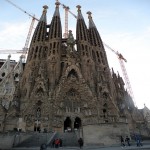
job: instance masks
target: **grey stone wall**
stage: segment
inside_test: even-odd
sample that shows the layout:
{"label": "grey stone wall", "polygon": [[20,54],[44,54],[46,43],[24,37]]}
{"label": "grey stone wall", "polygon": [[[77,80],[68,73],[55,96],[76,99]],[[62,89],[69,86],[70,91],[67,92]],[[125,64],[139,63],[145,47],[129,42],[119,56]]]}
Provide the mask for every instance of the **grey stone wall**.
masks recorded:
{"label": "grey stone wall", "polygon": [[0,149],[8,149],[12,148],[14,140],[14,135],[8,134],[0,134]]}
{"label": "grey stone wall", "polygon": [[106,145],[113,145],[120,144],[120,136],[122,135],[124,138],[127,134],[129,137],[129,132],[128,125],[124,123],[119,123],[116,125],[110,124],[106,123],[108,124],[92,125],[85,126],[83,127],[84,143],[85,146],[91,145],[95,146]]}

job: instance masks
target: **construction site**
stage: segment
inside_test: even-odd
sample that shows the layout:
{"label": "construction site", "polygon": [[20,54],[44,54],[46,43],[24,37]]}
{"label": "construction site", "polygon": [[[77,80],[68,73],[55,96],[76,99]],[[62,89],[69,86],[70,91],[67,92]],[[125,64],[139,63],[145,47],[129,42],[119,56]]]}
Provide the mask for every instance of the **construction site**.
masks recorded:
{"label": "construction site", "polygon": [[[79,5],[76,6],[77,14],[74,14],[67,5],[62,3],[58,0],[51,6],[44,5],[42,13],[40,18],[37,18],[10,0],[6,0],[9,4],[32,18],[25,44],[22,50],[0,50],[0,54],[8,54],[8,59],[0,59],[0,137],[1,145],[7,145],[9,148],[15,147],[34,146],[39,146],[44,142],[50,145],[54,138],[62,138],[64,146],[74,147],[78,145],[78,139],[82,137],[85,146],[110,146],[120,142],[120,136],[128,136],[132,139],[135,134],[139,134],[147,140],[150,136],[150,111],[146,106],[142,109],[137,109],[133,92],[125,65],[127,61],[122,54],[112,48],[102,40],[92,17],[92,13],[87,10],[87,15],[89,23],[87,26],[82,13],[82,7]],[[123,76],[122,78],[119,73],[115,73],[114,69],[109,67],[107,55],[105,49],[109,50],[115,55],[119,62]],[[68,26],[68,15],[71,15],[76,21],[76,38]],[[55,7],[51,22],[47,22],[47,13],[48,7]],[[11,54],[20,53],[20,61],[11,60]],[[60,15],[59,9],[63,9],[65,16]],[[61,17],[64,17],[64,30],[62,27]],[[36,21],[38,24],[34,27]],[[8,146],[6,142],[9,141]]]}

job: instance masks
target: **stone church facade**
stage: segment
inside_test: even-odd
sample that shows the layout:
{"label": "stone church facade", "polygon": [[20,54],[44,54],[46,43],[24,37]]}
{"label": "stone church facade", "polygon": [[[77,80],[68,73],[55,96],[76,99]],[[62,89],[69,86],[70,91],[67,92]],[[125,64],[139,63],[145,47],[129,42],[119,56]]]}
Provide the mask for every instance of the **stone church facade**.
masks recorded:
{"label": "stone church facade", "polygon": [[[88,28],[81,13],[81,6],[77,6],[78,11],[76,29],[76,40],[70,30],[67,39],[62,38],[62,32],[61,21],[59,11],[59,2],[56,2],[56,8],[50,24],[47,23],[47,6],[42,7],[44,8],[42,15],[33,35],[28,54],[27,61],[24,68],[21,59],[11,71],[8,71],[7,67],[9,64],[9,58],[1,68],[0,73],[0,98],[1,102],[0,111],[0,128],[1,132],[13,130],[16,128],[24,132],[33,131],[45,131],[43,130],[61,132],[78,131],[81,137],[83,137],[86,144],[98,144],[100,140],[104,144],[112,143],[116,143],[116,139],[121,135],[129,135],[132,133],[138,132],[137,124],[140,124],[140,132],[146,136],[148,128],[142,113],[134,105],[132,99],[124,87],[124,83],[121,77],[112,70],[110,70],[105,50],[99,33],[95,25],[90,12],[88,12],[89,24]],[[6,90],[6,85],[11,85],[10,91]]]}

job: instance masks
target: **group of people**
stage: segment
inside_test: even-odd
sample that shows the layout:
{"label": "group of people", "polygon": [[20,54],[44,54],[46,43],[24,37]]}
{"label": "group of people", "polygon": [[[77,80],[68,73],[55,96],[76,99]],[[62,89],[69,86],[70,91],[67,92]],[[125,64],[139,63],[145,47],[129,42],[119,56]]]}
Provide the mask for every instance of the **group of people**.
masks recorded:
{"label": "group of people", "polygon": [[[125,147],[126,145],[128,146],[132,145],[130,143],[130,139],[127,135],[125,139],[124,140],[123,136],[120,137],[121,142],[121,146]],[[134,134],[134,136],[136,143],[137,146],[143,146],[141,142],[141,138],[140,135],[136,134]]]}
{"label": "group of people", "polygon": [[52,143],[52,147],[55,148],[63,147],[62,146],[62,139],[58,138],[56,139],[54,139]]}
{"label": "group of people", "polygon": [[[56,138],[58,139],[54,139],[52,143],[52,148],[57,148],[62,147],[62,139],[58,138],[60,139]],[[79,147],[82,148],[83,146],[83,139],[81,138],[78,139]]]}

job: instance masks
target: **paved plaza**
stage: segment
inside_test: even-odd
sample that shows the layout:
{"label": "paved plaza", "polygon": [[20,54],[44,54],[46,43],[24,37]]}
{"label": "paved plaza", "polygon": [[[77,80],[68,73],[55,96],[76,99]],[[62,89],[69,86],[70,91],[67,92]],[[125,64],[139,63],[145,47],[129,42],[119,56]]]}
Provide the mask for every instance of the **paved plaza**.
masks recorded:
{"label": "paved plaza", "polygon": [[[83,147],[81,150],[124,150],[122,149],[127,150],[150,150],[150,143],[147,143],[147,144],[140,147],[138,147],[134,145],[133,145],[129,147],[130,146],[123,147],[119,146],[109,147],[93,147],[95,146],[91,147],[90,146],[88,147]],[[66,147],[56,148],[52,148],[48,147],[47,150],[54,150],[58,149],[63,150],[79,150],[81,149],[78,147]],[[40,150],[40,148],[38,147],[34,147],[32,148],[15,148],[11,150]]]}

